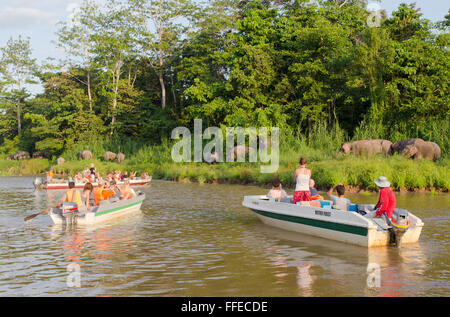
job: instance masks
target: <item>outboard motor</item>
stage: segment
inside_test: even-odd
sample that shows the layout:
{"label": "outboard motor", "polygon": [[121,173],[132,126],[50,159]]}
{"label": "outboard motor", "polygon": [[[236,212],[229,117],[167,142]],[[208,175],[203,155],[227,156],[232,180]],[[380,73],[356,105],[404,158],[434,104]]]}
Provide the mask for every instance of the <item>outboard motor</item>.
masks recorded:
{"label": "outboard motor", "polygon": [[62,207],[62,215],[64,218],[66,222],[66,224],[73,223],[75,222],[76,217],[78,213],[78,206],[76,203],[72,202],[63,202]]}
{"label": "outboard motor", "polygon": [[35,188],[36,189],[41,188],[43,186],[43,182],[42,178],[38,177],[36,178],[35,179],[33,183]]}
{"label": "outboard motor", "polygon": [[395,243],[398,249],[399,248],[401,247],[401,240],[404,234],[409,228],[409,214],[407,210],[403,209],[396,208],[393,213],[391,222],[390,223],[392,227],[391,238],[391,243]]}

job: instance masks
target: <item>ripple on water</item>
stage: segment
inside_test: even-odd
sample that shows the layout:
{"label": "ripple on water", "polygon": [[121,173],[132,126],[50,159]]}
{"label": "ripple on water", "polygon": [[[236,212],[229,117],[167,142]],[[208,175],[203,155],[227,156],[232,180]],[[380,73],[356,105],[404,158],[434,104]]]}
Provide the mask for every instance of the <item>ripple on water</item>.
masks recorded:
{"label": "ripple on water", "polygon": [[[0,178],[0,253],[0,295],[7,296],[14,295],[37,296],[47,295],[72,296],[358,296],[385,296],[448,295],[449,289],[449,238],[448,196],[414,195],[400,197],[398,202],[425,220],[426,225],[420,243],[406,246],[400,250],[384,248],[366,249],[317,238],[294,234],[265,226],[250,212],[241,206],[243,194],[262,194],[267,191],[251,186],[240,186],[184,184],[156,181],[150,187],[140,188],[148,194],[141,213],[102,225],[67,228],[52,225],[48,216],[39,216],[24,226],[23,217],[46,208],[49,201],[55,202],[64,192],[35,192],[32,185],[33,178]],[[367,265],[372,262],[380,263],[382,288],[374,292],[367,289]],[[71,262],[80,266],[81,288],[74,289],[67,286],[67,267]],[[351,198],[372,201],[376,196],[355,196]]]}

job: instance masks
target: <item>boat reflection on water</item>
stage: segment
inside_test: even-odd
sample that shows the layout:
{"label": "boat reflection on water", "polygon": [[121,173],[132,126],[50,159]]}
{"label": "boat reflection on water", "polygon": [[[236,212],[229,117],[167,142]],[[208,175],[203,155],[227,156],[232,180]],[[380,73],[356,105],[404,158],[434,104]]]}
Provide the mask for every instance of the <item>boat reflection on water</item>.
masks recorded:
{"label": "boat reflection on water", "polygon": [[[313,296],[323,293],[323,289],[329,288],[333,290],[333,296],[411,296],[411,288],[415,285],[420,288],[420,276],[425,272],[427,261],[423,246],[419,243],[404,246],[400,249],[389,247],[380,247],[368,248],[351,245],[335,241],[287,231],[266,226],[258,223],[259,237],[248,237],[247,242],[251,248],[262,244],[266,246],[268,260],[275,269],[274,273],[277,284],[296,283],[299,296]],[[371,271],[374,267],[379,269]]]}
{"label": "boat reflection on water", "polygon": [[276,278],[276,283],[280,289],[282,288],[285,283],[289,283],[290,275],[289,273],[293,268],[296,272],[296,281],[299,292],[298,293],[299,296],[313,296],[312,287],[315,276],[310,275],[310,269],[313,264],[311,262],[303,261],[309,256],[315,255],[312,253],[297,249],[293,249],[288,252],[283,248],[276,246],[268,248],[268,252],[270,253],[269,257],[272,263],[277,268],[274,274]]}
{"label": "boat reflection on water", "polygon": [[136,232],[143,216],[140,212],[127,217],[115,219],[107,223],[101,224],[84,225],[78,224],[68,226],[53,224],[51,227],[51,236],[54,243],[61,247],[63,253],[68,264],[73,263],[79,264],[85,286],[104,287],[112,287],[120,284],[120,278],[111,278],[111,275],[120,276],[121,272],[121,267],[119,263],[126,262],[129,251],[135,247],[137,242],[136,237]]}

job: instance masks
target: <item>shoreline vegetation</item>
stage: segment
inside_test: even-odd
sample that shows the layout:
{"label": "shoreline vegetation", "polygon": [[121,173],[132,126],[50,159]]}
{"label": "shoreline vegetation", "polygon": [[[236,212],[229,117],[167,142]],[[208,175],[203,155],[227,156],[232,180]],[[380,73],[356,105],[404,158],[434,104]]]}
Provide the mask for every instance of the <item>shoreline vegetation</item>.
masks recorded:
{"label": "shoreline vegetation", "polygon": [[[75,171],[81,171],[81,166],[89,166],[92,162],[101,171],[112,171],[117,169],[131,171],[145,171],[155,179],[187,183],[251,185],[265,188],[269,188],[274,174],[261,174],[258,166],[252,166],[247,163],[231,163],[232,166],[224,167],[227,163],[204,166],[199,163],[171,163],[159,165],[149,165],[144,168],[142,166],[130,165],[125,162],[121,164],[104,162],[99,160],[71,161],[60,165],[53,165],[51,161],[44,159],[31,159],[27,161],[12,161],[0,160],[0,177],[11,176],[45,176],[45,172],[50,166],[54,168],[55,177],[67,179],[68,175],[73,176]],[[395,167],[401,168],[401,172],[375,173],[380,167],[363,169],[352,176],[348,175],[345,179],[353,179],[362,183],[347,183],[345,187],[347,192],[356,193],[376,191],[376,187],[371,184],[377,177],[369,175],[393,175],[389,178],[395,191],[400,192],[413,192],[448,193],[450,188],[448,170],[445,166],[436,166],[432,167],[428,164],[422,165],[431,171],[431,175],[420,175],[416,167],[411,168],[408,164],[397,158]],[[353,163],[347,160],[339,161],[326,161],[308,164],[309,168],[315,171],[313,178],[319,191],[327,191],[336,184],[329,181],[337,178],[346,173],[342,171],[363,166],[373,160],[355,159]],[[282,182],[285,189],[294,187],[293,176],[294,168],[289,169],[284,166],[276,173]],[[330,164],[336,166],[341,162],[345,167],[338,171],[325,167]],[[325,173],[321,176],[316,172],[320,170]]]}
{"label": "shoreline vegetation", "polygon": [[317,189],[325,191],[339,183],[344,183],[348,192],[354,192],[375,191],[376,187],[373,181],[383,174],[390,180],[394,190],[401,192],[413,191],[418,192],[426,191],[431,193],[444,192],[449,192],[450,186],[450,173],[448,158],[443,158],[437,162],[422,160],[412,160],[396,155],[392,156],[356,157],[352,155],[346,156],[338,153],[324,152],[311,148],[307,149],[299,147],[304,151],[288,151],[281,149],[279,170],[273,174],[265,174],[260,172],[260,163],[239,162],[209,164],[192,162],[188,163],[174,163],[170,157],[170,147],[168,143],[164,146],[149,146],[132,155],[130,153],[122,163],[104,161],[99,150],[93,151],[94,157],[90,160],[82,160],[72,157],[62,164],[57,166],[56,157],[52,160],[42,159],[32,159],[20,161],[13,161],[0,158],[0,176],[20,176],[41,175],[53,167],[55,176],[67,179],[68,176],[74,176],[75,172],[81,171],[92,162],[103,177],[107,172],[116,170],[146,172],[155,179],[168,180],[189,183],[194,182],[198,183],[255,185],[265,187],[270,186],[273,176],[278,176],[282,182],[285,188],[293,188],[294,184],[293,175],[300,153],[308,152],[309,161],[308,166],[312,171],[312,177],[315,181]]}

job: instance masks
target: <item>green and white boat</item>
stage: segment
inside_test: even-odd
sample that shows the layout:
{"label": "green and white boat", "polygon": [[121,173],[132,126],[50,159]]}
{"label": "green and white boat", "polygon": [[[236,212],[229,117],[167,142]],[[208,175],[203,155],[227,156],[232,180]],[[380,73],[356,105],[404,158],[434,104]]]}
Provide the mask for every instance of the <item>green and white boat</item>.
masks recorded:
{"label": "green and white boat", "polygon": [[125,200],[106,200],[100,201],[99,206],[96,206],[89,211],[66,212],[61,208],[50,208],[49,215],[55,224],[92,224],[110,220],[119,217],[139,211],[146,196],[144,192],[138,192],[136,196]]}
{"label": "green and white boat", "polygon": [[[386,222],[383,218],[369,218],[364,216],[357,212],[339,210],[330,208],[330,206],[316,207],[291,204],[292,196],[287,199],[283,202],[277,202],[270,200],[265,196],[245,196],[242,204],[253,211],[264,224],[286,230],[367,247],[384,246],[388,245],[392,243],[392,235],[393,229]],[[396,243],[398,247],[402,244],[407,243],[413,243],[418,241],[424,224],[421,219],[409,212],[407,213],[408,226],[401,230],[401,234],[396,233],[397,239]],[[374,205],[358,205],[357,207],[360,211],[368,207],[374,207]]]}

